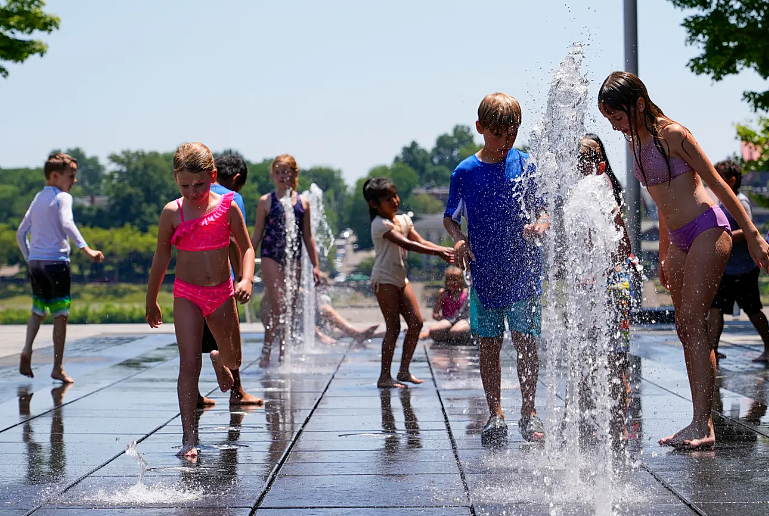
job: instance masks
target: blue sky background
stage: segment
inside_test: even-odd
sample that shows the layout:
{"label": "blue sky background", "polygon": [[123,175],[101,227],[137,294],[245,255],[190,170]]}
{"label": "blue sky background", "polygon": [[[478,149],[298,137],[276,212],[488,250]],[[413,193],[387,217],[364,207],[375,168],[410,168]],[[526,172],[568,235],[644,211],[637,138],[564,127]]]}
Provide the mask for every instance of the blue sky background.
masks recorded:
{"label": "blue sky background", "polygon": [[[376,165],[389,163],[412,139],[429,149],[437,136],[459,123],[474,124],[478,104],[485,94],[499,90],[513,95],[522,103],[524,119],[518,142],[524,141],[544,109],[551,74],[575,40],[585,42],[592,100],[606,74],[623,67],[623,17],[621,0],[464,2],[456,1],[268,1],[49,0],[47,10],[61,17],[61,30],[43,38],[51,45],[46,56],[8,67],[10,78],[0,81],[0,167],[40,166],[51,149],[78,146],[105,159],[111,153],[126,149],[172,151],[182,141],[201,140],[213,149],[236,148],[252,161],[288,152],[295,155],[300,166],[327,165],[339,168],[350,183]],[[684,44],[683,15],[665,0],[640,0],[639,5],[639,71],[654,101],[670,116],[689,127],[714,162],[738,151],[733,124],[755,118],[740,96],[744,89],[767,89],[766,81],[749,71],[717,83],[693,75],[685,65],[699,50]],[[624,172],[624,142],[592,105],[588,126],[604,138],[614,168]]]}

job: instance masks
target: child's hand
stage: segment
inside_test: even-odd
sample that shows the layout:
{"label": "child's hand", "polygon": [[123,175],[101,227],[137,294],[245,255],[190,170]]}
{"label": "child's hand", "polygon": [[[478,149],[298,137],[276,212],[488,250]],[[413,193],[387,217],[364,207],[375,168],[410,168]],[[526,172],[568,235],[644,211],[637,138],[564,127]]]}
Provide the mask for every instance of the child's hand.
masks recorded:
{"label": "child's hand", "polygon": [[245,279],[238,282],[235,286],[234,292],[234,296],[235,300],[241,304],[247,304],[249,301],[252,294],[253,283]]}
{"label": "child's hand", "polygon": [[103,253],[100,251],[91,249],[91,248],[87,246],[82,248],[83,251],[89,259],[93,262],[97,263],[101,263],[104,259]]}
{"label": "child's hand", "polygon": [[769,273],[769,244],[759,233],[756,239],[748,239],[749,248],[749,252],[754,261],[759,267],[763,269],[765,273]]}
{"label": "child's hand", "polygon": [[462,271],[469,269],[470,263],[471,261],[475,261],[476,259],[470,248],[469,244],[464,240],[459,240],[454,247],[454,257],[455,263]]}
{"label": "child's hand", "polygon": [[442,259],[448,263],[453,263],[454,259],[454,248],[444,247],[441,252],[438,256]]}
{"label": "child's hand", "polygon": [[544,224],[537,222],[538,223],[524,225],[523,238],[531,241],[541,239],[543,235],[549,228],[549,224]]}
{"label": "child's hand", "polygon": [[145,317],[148,323],[152,328],[156,328],[163,324],[162,319],[162,315],[161,310],[159,305],[156,301],[152,304],[148,302],[146,308],[146,312]]}
{"label": "child's hand", "polygon": [[314,283],[316,286],[320,285],[321,279],[319,266],[316,265],[313,269],[312,271]]}

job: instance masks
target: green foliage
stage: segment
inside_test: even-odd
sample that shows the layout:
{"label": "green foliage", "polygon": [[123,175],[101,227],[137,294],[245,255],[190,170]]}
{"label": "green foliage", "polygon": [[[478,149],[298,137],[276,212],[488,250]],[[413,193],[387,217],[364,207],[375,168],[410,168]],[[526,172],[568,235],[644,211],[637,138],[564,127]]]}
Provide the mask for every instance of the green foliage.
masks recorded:
{"label": "green foliage", "polygon": [[769,171],[769,118],[765,117],[761,117],[758,121],[758,128],[754,129],[746,125],[737,125],[737,132],[741,141],[753,144],[756,149],[760,149],[760,155],[758,159],[744,162],[743,167],[744,172],[757,171],[755,172]]}
{"label": "green foliage", "polygon": [[419,215],[423,215],[441,213],[445,211],[445,206],[443,202],[433,196],[425,194],[415,194],[410,197],[408,206],[410,210]]}
{"label": "green foliage", "polygon": [[365,258],[360,262],[358,266],[358,270],[360,273],[370,277],[372,272],[375,260],[374,255],[369,257]]}
{"label": "green foliage", "polygon": [[[5,61],[21,63],[33,55],[43,56],[49,48],[45,43],[39,40],[24,38],[38,31],[50,33],[59,28],[60,21],[58,17],[43,12],[44,0],[6,0],[5,5],[0,4],[0,62]],[[7,77],[9,72],[4,66],[0,65],[0,76]]]}
{"label": "green foliage", "polygon": [[[705,74],[718,81],[726,76],[739,73],[742,69],[752,69],[765,79],[769,78],[769,3],[765,0],[670,0],[675,7],[682,9],[693,9],[699,12],[686,17],[682,25],[687,30],[687,43],[699,45],[703,53],[689,61],[689,67],[696,75]],[[742,96],[757,111],[769,111],[769,91],[760,92],[746,91]]]}
{"label": "green foliage", "polygon": [[[100,324],[145,323],[145,310],[143,306],[129,305],[106,304],[93,307],[86,305],[73,305],[70,311],[68,322],[72,324]],[[25,324],[31,315],[28,309],[5,309],[0,311],[0,324]],[[161,306],[164,322],[173,323],[173,309],[172,305]],[[44,322],[48,323],[52,322],[52,317],[48,316]]]}

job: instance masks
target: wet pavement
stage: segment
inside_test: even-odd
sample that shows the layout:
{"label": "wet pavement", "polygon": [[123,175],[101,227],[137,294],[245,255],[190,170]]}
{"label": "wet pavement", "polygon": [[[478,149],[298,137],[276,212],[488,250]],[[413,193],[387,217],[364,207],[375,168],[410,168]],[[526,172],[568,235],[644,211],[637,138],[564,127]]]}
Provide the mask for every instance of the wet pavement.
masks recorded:
{"label": "wet pavement", "polygon": [[[411,371],[426,383],[403,390],[379,390],[374,386],[379,367],[378,342],[361,348],[339,345],[292,357],[289,364],[264,370],[246,360],[240,374],[247,391],[265,398],[265,407],[229,410],[228,396],[218,391],[209,361],[205,358],[200,390],[216,399],[216,406],[199,413],[200,455],[195,463],[175,457],[182,440],[176,393],[178,361],[173,335],[96,337],[69,342],[65,366],[77,382],[68,388],[49,380],[50,349],[36,351],[35,380],[19,377],[14,356],[0,362],[0,516],[21,515],[284,515],[560,515],[595,514],[597,499],[611,499],[615,515],[769,514],[769,420],[767,413],[769,369],[750,362],[763,348],[748,322],[728,324],[720,348],[728,356],[720,365],[716,406],[717,450],[679,453],[657,446],[656,440],[688,424],[692,410],[682,351],[670,327],[634,332],[630,376],[632,388],[627,416],[628,452],[615,459],[612,483],[554,445],[527,444],[516,428],[520,404],[514,352],[508,343],[503,354],[503,399],[511,442],[502,450],[483,449],[479,435],[487,416],[475,348],[419,346]],[[559,398],[548,408],[543,366],[537,400],[540,416],[548,422],[564,403]],[[262,335],[245,333],[244,357],[258,357]],[[140,483],[141,465],[124,451],[132,440],[148,466]]]}

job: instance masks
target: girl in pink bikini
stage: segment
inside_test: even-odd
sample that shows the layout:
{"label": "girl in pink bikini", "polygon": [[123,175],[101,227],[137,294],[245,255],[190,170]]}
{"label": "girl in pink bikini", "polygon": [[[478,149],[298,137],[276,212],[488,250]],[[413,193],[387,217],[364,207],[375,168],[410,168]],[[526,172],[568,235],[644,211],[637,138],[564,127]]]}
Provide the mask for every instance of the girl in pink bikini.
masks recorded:
{"label": "girl in pink bikini", "polygon": [[469,297],[462,272],[458,267],[450,266],[445,270],[445,287],[439,290],[434,303],[433,318],[438,322],[420,335],[420,339],[430,338],[434,341],[460,345],[468,344],[470,339],[469,308]]}
{"label": "girl in pink bikini", "polygon": [[[247,303],[251,296],[254,270],[254,253],[242,214],[233,200],[233,194],[219,195],[209,190],[217,175],[212,153],[204,144],[196,142],[180,145],[174,156],[174,176],[183,198],[168,203],[162,211],[159,224],[157,246],[151,269],[146,300],[146,319],[153,329],[163,323],[157,296],[171,257],[171,247],[176,245],[178,252],[175,270],[174,295],[174,324],[180,355],[180,369],[178,379],[178,393],[183,431],[182,447],[178,456],[197,457],[198,433],[195,417],[201,361],[201,348],[204,318],[217,342],[223,371],[216,371],[222,392],[232,388],[232,376],[228,369],[239,368],[241,363],[241,339],[236,302]],[[231,277],[228,251],[231,234],[240,249],[243,267],[242,280],[234,285]]]}
{"label": "girl in pink bikini", "polygon": [[660,237],[660,280],[670,291],[674,302],[677,333],[683,345],[693,404],[693,418],[691,424],[674,434],[659,440],[659,444],[682,449],[712,448],[716,443],[711,414],[714,391],[716,368],[715,354],[707,334],[706,317],[716,292],[731,250],[730,225],[722,210],[714,203],[704,188],[703,179],[744,230],[751,257],[763,270],[769,270],[769,245],[760,235],[731,189],[721,178],[691,133],[683,126],[667,117],[650,99],[645,86],[637,76],[625,72],[614,72],[604,81],[598,96],[599,109],[617,131],[621,131],[628,141],[634,156],[634,171],[637,178],[646,188],[659,209]]}

